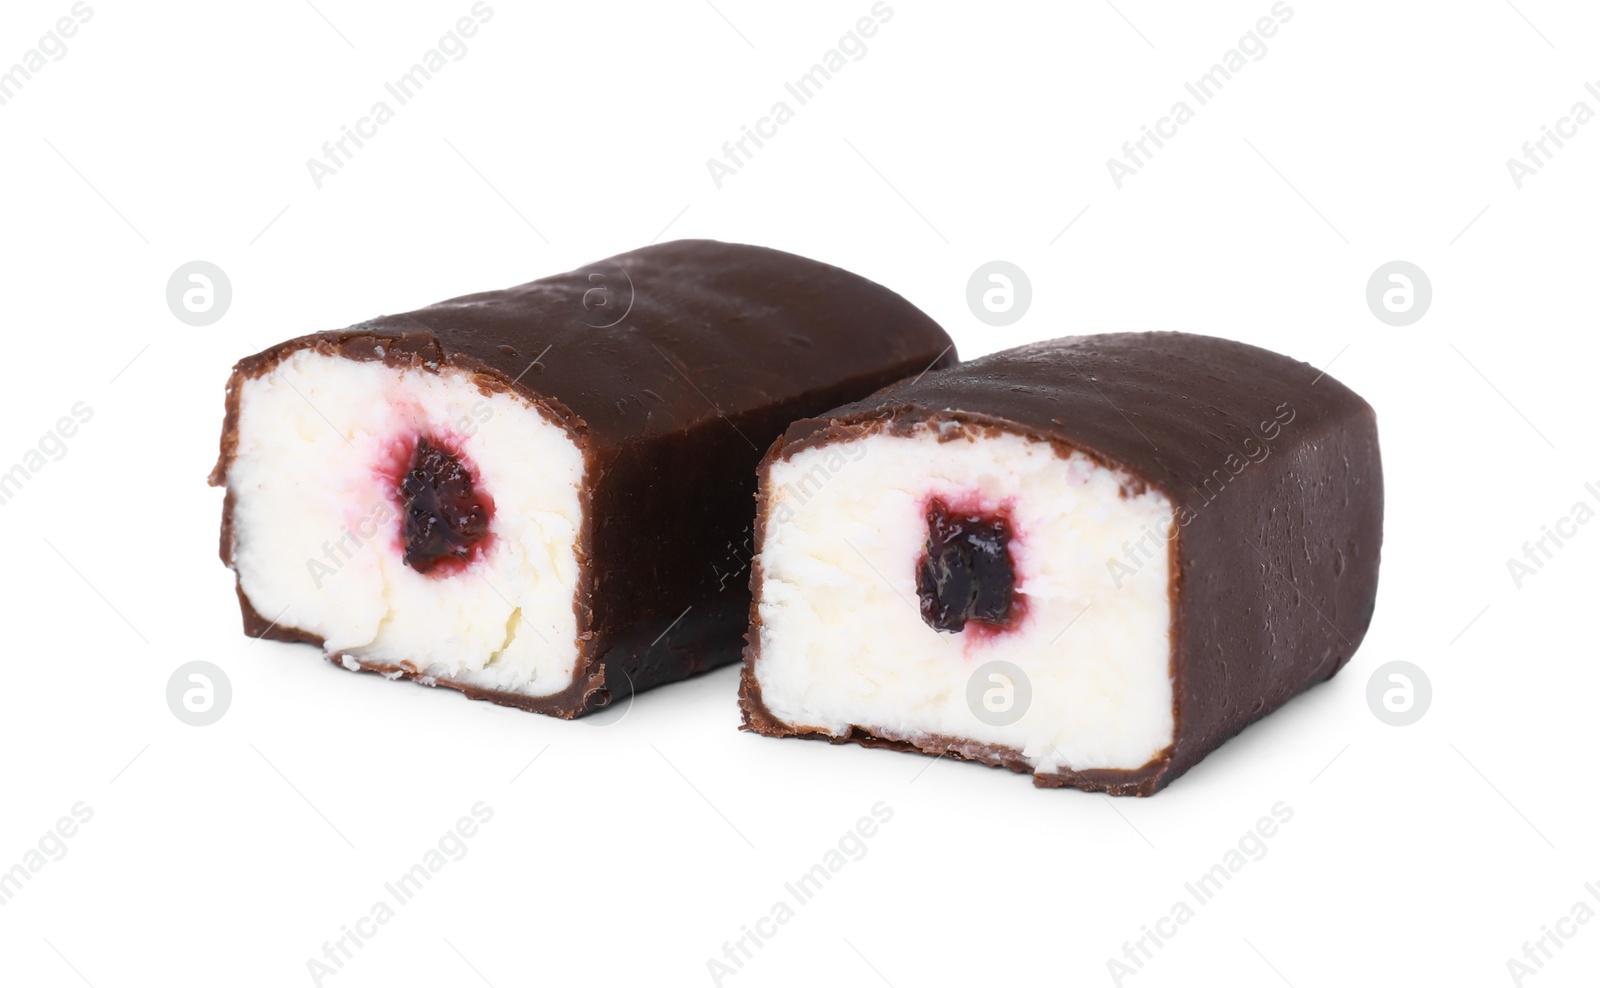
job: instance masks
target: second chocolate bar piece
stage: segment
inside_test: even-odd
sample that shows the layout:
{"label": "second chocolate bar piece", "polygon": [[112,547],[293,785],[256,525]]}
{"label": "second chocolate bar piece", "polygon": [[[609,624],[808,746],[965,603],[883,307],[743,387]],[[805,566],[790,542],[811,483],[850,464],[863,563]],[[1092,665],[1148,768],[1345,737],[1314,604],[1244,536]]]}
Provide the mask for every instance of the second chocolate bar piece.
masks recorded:
{"label": "second chocolate bar piece", "polygon": [[954,361],[950,340],[932,320],[894,292],[841,269],[778,251],[705,240],[652,246],[519,287],[465,297],[280,344],[239,362],[228,385],[222,451],[212,482],[226,488],[221,551],[235,575],[248,634],[316,644],[342,666],[456,688],[477,697],[571,718],[636,691],[737,659],[746,625],[755,464],[790,421],[860,397],[899,378]]}
{"label": "second chocolate bar piece", "polygon": [[1239,730],[1342,668],[1363,638],[1374,607],[1381,537],[1382,479],[1374,414],[1360,397],[1314,367],[1256,347],[1202,336],[1163,333],[1086,336],[1024,346],[935,373],[788,429],[763,462],[754,619],[741,688],[745,723],[751,730],[947,754],[1032,773],[1035,783],[1140,795],[1155,792]]}

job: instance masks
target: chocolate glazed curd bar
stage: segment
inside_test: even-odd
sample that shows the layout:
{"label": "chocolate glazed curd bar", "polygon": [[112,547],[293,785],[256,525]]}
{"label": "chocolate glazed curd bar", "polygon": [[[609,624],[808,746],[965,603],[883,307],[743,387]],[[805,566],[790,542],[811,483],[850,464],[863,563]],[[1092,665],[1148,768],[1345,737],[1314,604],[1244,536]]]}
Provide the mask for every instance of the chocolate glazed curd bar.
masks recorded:
{"label": "chocolate glazed curd bar", "polygon": [[1197,335],[1150,333],[1076,337],[1023,346],[889,387],[875,396],[790,426],[761,463],[752,621],[740,688],[746,730],[948,755],[1033,774],[1035,784],[1140,796],[1153,794],[1240,730],[1341,669],[1359,646],[1373,612],[1381,545],[1382,477],[1374,412],[1359,396],[1309,365],[1253,346]]}
{"label": "chocolate glazed curd bar", "polygon": [[867,395],[897,379],[955,361],[950,339],[932,320],[894,292],[836,267],[770,249],[705,241],[682,241],[638,249],[569,273],[287,341],[237,363],[228,386],[221,455],[210,482],[226,488],[221,555],[235,573],[246,633],[318,645],[339,665],[459,689],[471,697],[571,718],[636,691],[738,660],[748,615],[746,578],[756,466],[764,448],[792,421]]}

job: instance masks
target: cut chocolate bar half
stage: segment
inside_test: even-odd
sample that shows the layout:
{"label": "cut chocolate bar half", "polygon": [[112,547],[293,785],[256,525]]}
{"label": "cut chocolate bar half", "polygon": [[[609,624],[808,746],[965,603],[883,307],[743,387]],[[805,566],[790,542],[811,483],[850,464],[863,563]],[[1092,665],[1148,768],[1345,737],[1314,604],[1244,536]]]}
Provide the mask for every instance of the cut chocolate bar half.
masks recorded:
{"label": "cut chocolate bar half", "polygon": [[570,718],[639,690],[738,659],[746,624],[756,466],[763,451],[791,421],[869,394],[897,379],[954,361],[952,342],[932,320],[894,292],[836,267],[766,248],[683,240],[642,249],[515,288],[469,296],[342,329],[293,339],[238,362],[228,387],[221,456],[211,482],[226,488],[221,555],[234,570],[248,634],[320,645],[340,665],[459,689],[476,697]]}
{"label": "cut chocolate bar half", "polygon": [[1144,795],[1157,791],[1235,733],[1344,666],[1360,643],[1373,612],[1381,540],[1382,478],[1374,412],[1359,396],[1314,367],[1257,347],[1193,334],[1147,333],[1075,337],[1019,347],[889,387],[875,396],[790,426],[761,464],[752,622],[740,689],[745,728],[767,735],[811,737],[951,755],[1033,774],[1035,784]]}

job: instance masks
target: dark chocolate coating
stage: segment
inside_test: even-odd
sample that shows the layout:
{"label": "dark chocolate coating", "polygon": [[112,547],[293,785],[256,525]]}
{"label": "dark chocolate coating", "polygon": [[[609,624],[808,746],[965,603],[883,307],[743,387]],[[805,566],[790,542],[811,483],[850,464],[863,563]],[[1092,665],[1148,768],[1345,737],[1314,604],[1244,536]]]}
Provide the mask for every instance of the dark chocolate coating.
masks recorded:
{"label": "dark chocolate coating", "polygon": [[[515,391],[565,427],[583,451],[586,473],[576,601],[580,650],[573,687],[547,698],[495,693],[441,681],[476,697],[570,718],[634,692],[737,660],[743,643],[756,466],[764,449],[794,420],[872,393],[895,380],[955,362],[952,341],[932,319],[887,288],[830,265],[766,248],[701,240],[653,245],[511,289],[472,295],[280,344],[237,363],[229,385],[221,457],[210,482],[223,487],[237,445],[240,382],[267,372],[288,354],[307,347],[355,360],[380,360],[393,366],[464,371],[486,392]],[[321,642],[301,629],[268,626],[240,590],[246,632],[281,640]],[[221,556],[231,566],[234,540],[231,491],[224,509]]]}
{"label": "dark chocolate coating", "polygon": [[[1036,778],[1036,784],[1149,796],[1234,735],[1305,689],[1332,676],[1352,657],[1370,622],[1376,594],[1382,533],[1382,473],[1374,411],[1361,397],[1315,367],[1251,345],[1181,333],[1120,333],[1060,339],[1019,347],[908,381],[826,415],[794,423],[762,462],[763,484],[770,464],[807,448],[858,438],[878,431],[905,432],[928,420],[951,420],[964,424],[950,439],[1000,429],[1053,443],[1063,456],[1075,449],[1165,494],[1176,510],[1171,573],[1175,740],[1171,747],[1139,770],[1070,772]],[[892,737],[860,724],[843,740],[943,754],[1031,772],[1020,752],[956,739]],[[760,660],[759,599],[755,600],[741,691],[745,728],[764,734],[828,737],[778,722],[762,702],[753,666]],[[756,546],[767,518],[763,491]],[[751,582],[760,591],[759,558]]]}

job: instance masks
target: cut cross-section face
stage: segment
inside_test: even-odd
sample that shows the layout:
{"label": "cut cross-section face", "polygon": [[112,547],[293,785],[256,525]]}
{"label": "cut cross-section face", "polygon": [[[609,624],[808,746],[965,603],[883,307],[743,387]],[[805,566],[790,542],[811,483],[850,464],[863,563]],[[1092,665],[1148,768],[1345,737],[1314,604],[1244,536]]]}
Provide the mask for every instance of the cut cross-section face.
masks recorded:
{"label": "cut cross-section face", "polygon": [[238,448],[227,475],[233,500],[233,554],[241,592],[264,619],[314,635],[348,667],[405,673],[430,681],[539,698],[571,686],[578,652],[574,597],[579,575],[577,541],[582,525],[583,454],[565,428],[518,394],[483,390],[465,371],[390,366],[379,360],[355,360],[307,349],[293,352],[267,372],[241,381]]}
{"label": "cut cross-section face", "polygon": [[[758,657],[752,669],[766,713],[793,730],[842,737],[856,731],[936,752],[955,742],[970,756],[1009,764],[1021,759],[1036,772],[1142,769],[1172,745],[1174,732],[1169,541],[1174,525],[1174,508],[1163,494],[1080,452],[1013,432],[948,422],[920,424],[908,433],[883,429],[807,448],[773,462],[764,483],[764,528],[760,562]],[[1009,691],[995,702],[991,683]]]}

